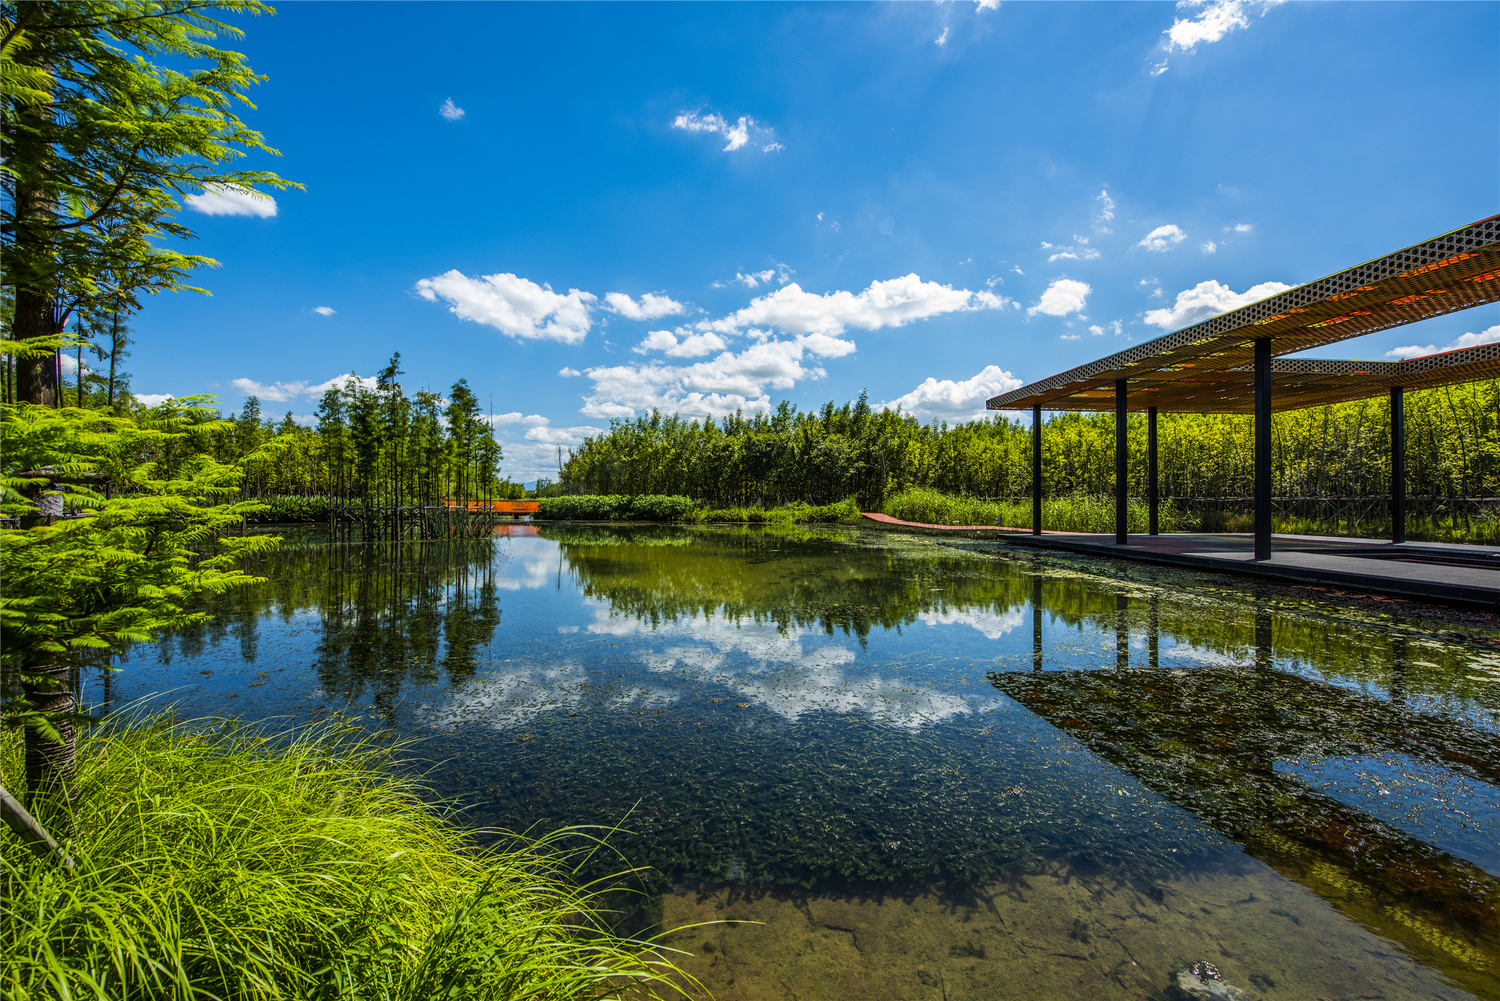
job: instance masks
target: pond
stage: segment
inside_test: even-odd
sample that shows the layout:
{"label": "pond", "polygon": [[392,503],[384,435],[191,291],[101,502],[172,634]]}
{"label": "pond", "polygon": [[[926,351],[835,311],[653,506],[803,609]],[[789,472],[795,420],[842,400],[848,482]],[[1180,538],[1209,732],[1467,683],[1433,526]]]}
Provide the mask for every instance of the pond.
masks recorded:
{"label": "pond", "polygon": [[822,530],[518,525],[490,542],[358,548],[298,540],[252,567],[269,582],[220,599],[212,624],[134,651],[88,693],[94,702],[173,701],[185,714],[300,719],[343,710],[416,741],[432,784],[478,825],[539,832],[573,824],[612,828],[600,866],[647,866],[648,914],[672,926],[719,921],[674,937],[683,965],[721,998],[1456,998],[1500,995],[1500,618],[1304,589],[1246,585],[1221,577],[840,527]]}

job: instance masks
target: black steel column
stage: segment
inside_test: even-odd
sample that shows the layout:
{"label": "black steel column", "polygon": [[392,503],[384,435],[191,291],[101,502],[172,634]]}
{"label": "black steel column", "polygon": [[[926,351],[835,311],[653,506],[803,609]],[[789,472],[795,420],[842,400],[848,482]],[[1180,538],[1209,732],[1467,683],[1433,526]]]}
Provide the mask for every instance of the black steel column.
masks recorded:
{"label": "black steel column", "polygon": [[1158,487],[1158,472],[1157,407],[1149,407],[1148,412],[1147,476],[1147,494],[1149,513],[1148,533],[1152,536],[1158,535],[1158,506],[1159,502]]}
{"label": "black steel column", "polygon": [[1042,581],[1040,576],[1032,576],[1032,596],[1031,600],[1033,621],[1033,670],[1038,672],[1043,669],[1042,608]]}
{"label": "black steel column", "polygon": [[1405,463],[1404,398],[1403,387],[1395,386],[1390,389],[1391,449],[1391,500],[1392,538],[1394,543],[1405,543]]}
{"label": "black steel column", "polygon": [[1269,560],[1271,556],[1272,512],[1272,477],[1271,338],[1262,338],[1254,341],[1254,556],[1255,560]]}
{"label": "black steel column", "polygon": [[1032,475],[1032,535],[1042,534],[1042,429],[1041,405],[1034,405],[1032,409],[1033,420],[1031,469]]}
{"label": "black steel column", "polygon": [[1127,438],[1127,380],[1120,379],[1115,382],[1116,396],[1115,486],[1116,526],[1116,545],[1128,545],[1128,461]]}

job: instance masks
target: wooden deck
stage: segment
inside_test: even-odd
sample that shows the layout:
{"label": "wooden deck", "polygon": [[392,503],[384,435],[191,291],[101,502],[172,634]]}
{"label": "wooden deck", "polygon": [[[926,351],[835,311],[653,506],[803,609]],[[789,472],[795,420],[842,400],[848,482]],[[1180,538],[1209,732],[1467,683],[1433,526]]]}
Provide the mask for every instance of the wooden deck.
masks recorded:
{"label": "wooden deck", "polygon": [[1253,557],[1254,538],[1249,534],[1201,534],[1131,535],[1127,546],[1116,545],[1114,535],[1051,533],[1035,536],[1027,532],[1004,535],[1008,544],[1185,566],[1230,573],[1293,580],[1411,598],[1460,603],[1500,611],[1500,547],[1414,542],[1398,544],[1380,540],[1288,535],[1273,535],[1271,560],[1256,561]]}
{"label": "wooden deck", "polygon": [[506,500],[484,501],[472,500],[468,501],[449,499],[444,502],[450,510],[466,510],[471,513],[480,513],[487,512],[515,516],[535,514],[539,508],[539,500]]}

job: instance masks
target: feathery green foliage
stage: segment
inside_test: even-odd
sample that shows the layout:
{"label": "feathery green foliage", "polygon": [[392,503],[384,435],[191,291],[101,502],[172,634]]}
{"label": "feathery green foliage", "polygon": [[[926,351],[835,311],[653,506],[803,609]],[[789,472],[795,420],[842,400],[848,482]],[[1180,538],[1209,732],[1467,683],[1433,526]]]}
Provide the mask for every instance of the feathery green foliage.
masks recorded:
{"label": "feathery green foliage", "polygon": [[[391,769],[391,749],[337,720],[283,733],[251,730],[223,720],[176,723],[159,716],[121,727],[96,729],[81,743],[76,837],[66,846],[78,864],[74,874],[42,862],[8,836],[0,846],[0,994],[17,1001],[64,998],[256,1001],[491,999],[510,1001],[682,995],[676,984],[690,984],[649,943],[621,939],[609,929],[601,886],[576,886],[571,874],[582,857],[601,848],[585,831],[564,832],[537,840],[506,835],[496,847],[479,850],[470,835],[423,804],[421,786]],[[12,774],[21,753],[18,739],[0,736],[0,767]]]}
{"label": "feathery green foliage", "polygon": [[784,524],[857,520],[860,516],[859,507],[852,498],[838,503],[816,506],[799,502],[768,508],[752,506],[706,508],[689,497],[652,495],[567,495],[541,499],[536,517],[540,520],[567,521],[618,521],[718,523]]}
{"label": "feathery green foliage", "polygon": [[[882,509],[884,513],[903,520],[935,525],[998,525],[1015,528],[1030,528],[1031,502],[1003,501],[995,502],[947,495],[927,488],[911,487],[888,499]],[[1043,503],[1043,524],[1050,531],[1111,533],[1115,530],[1114,497],[1083,497],[1046,498]],[[1163,532],[1185,531],[1191,522],[1180,510],[1169,504],[1159,507],[1159,530]],[[1144,500],[1130,498],[1128,516],[1130,533],[1143,533],[1148,530],[1149,512]]]}

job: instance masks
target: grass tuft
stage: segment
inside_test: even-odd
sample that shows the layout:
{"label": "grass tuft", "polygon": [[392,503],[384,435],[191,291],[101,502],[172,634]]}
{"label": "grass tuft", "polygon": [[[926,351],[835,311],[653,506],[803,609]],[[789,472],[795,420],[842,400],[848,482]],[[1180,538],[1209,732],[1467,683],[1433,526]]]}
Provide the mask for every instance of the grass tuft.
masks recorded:
{"label": "grass tuft", "polygon": [[[603,889],[573,883],[574,861],[600,845],[577,830],[535,839],[508,835],[497,847],[478,849],[470,832],[440,816],[422,801],[420,784],[390,769],[392,749],[335,720],[275,735],[220,721],[178,724],[158,715],[127,726],[100,726],[80,741],[75,834],[65,845],[78,864],[73,874],[37,859],[9,834],[0,843],[0,994],[8,999],[370,999],[566,999],[681,996],[684,979],[651,944],[613,935],[602,906]],[[13,730],[0,737],[0,773],[20,774],[20,736]]]}
{"label": "grass tuft", "polygon": [[[903,520],[938,525],[1001,525],[1014,528],[1029,528],[1031,524],[1031,506],[1029,501],[988,501],[945,494],[928,488],[912,487],[890,497],[883,507],[884,513]],[[1115,529],[1115,510],[1113,497],[1076,496],[1043,500],[1043,525],[1046,530],[1098,533],[1112,533]],[[1159,530],[1164,533],[1192,530],[1188,517],[1171,505],[1161,504],[1158,514]],[[1149,514],[1146,502],[1132,498],[1127,512],[1129,532],[1145,533],[1149,526]]]}

